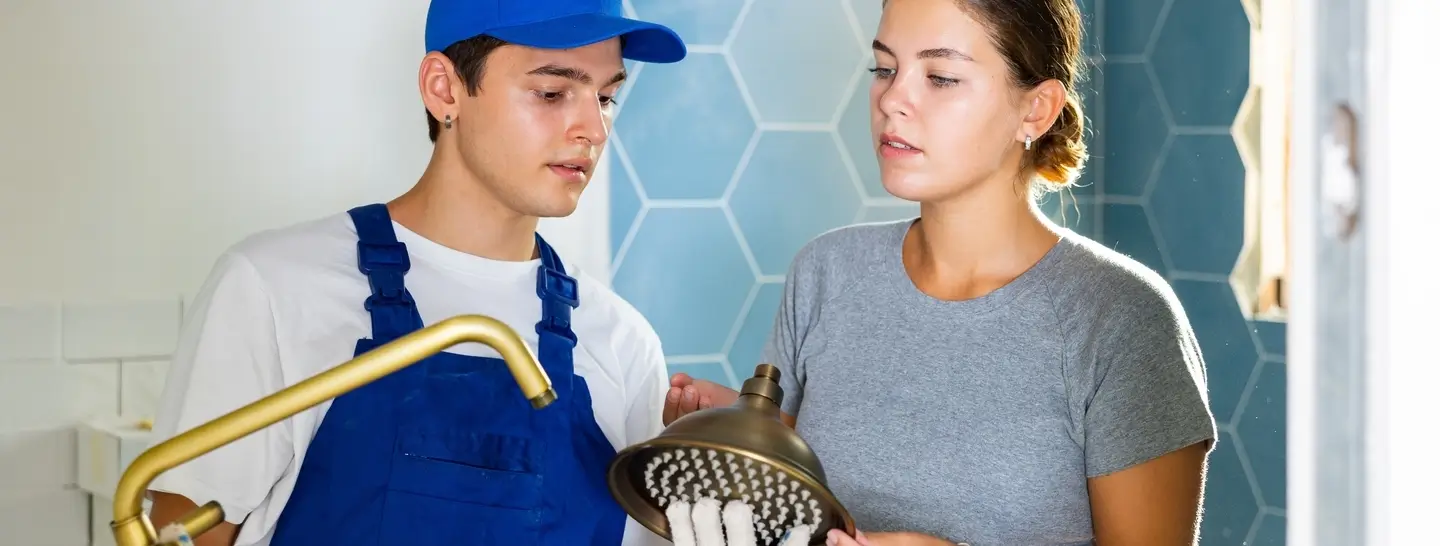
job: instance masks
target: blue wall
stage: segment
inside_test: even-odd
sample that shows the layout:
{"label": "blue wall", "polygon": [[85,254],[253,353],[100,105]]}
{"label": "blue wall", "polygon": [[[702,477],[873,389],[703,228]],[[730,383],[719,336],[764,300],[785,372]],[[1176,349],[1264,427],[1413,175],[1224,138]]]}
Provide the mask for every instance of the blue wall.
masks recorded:
{"label": "blue wall", "polygon": [[1094,0],[1091,16],[1092,42],[1103,60],[1093,81],[1103,100],[1092,112],[1104,164],[1094,191],[1100,206],[1101,240],[1167,275],[1183,303],[1203,349],[1208,368],[1211,403],[1223,433],[1211,464],[1202,534],[1204,545],[1284,545],[1285,530],[1285,332],[1283,323],[1246,321],[1227,279],[1242,249],[1245,171],[1229,131],[1248,87],[1250,25],[1240,0]]}
{"label": "blue wall", "polygon": [[805,242],[824,231],[858,221],[897,218],[917,213],[918,207],[889,197],[879,185],[868,129],[868,45],[879,18],[879,1],[853,0],[860,10],[843,0],[744,1],[738,0],[633,0],[627,4],[634,14],[673,25],[687,40],[693,54],[681,64],[638,66],[635,80],[621,96],[612,157],[612,241],[615,289],[651,320],[664,341],[673,370],[734,385],[754,371],[778,306],[783,280],[791,258]]}
{"label": "blue wall", "polygon": [[[616,290],[651,320],[664,341],[672,370],[735,385],[752,371],[772,323],[788,261],[804,242],[825,230],[858,221],[901,218],[917,213],[916,207],[888,196],[880,186],[868,132],[868,45],[879,20],[879,0],[629,0],[631,13],[673,25],[689,42],[693,55],[681,64],[632,66],[635,79],[623,94],[611,149],[613,282]],[[1170,277],[1196,329],[1209,366],[1212,404],[1225,432],[1210,467],[1203,544],[1284,544],[1284,325],[1246,322],[1226,280],[1240,248],[1244,172],[1228,131],[1247,84],[1249,30],[1238,0],[1083,0],[1092,70],[1082,89],[1092,127],[1091,162],[1078,188],[1043,202],[1052,218],[1135,257]]]}

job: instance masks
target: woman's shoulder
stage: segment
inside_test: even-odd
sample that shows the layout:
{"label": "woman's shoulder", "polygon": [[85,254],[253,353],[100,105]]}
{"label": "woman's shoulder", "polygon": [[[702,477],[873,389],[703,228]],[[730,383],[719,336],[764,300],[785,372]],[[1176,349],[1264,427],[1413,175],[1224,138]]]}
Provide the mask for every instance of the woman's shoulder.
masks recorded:
{"label": "woman's shoulder", "polygon": [[1179,300],[1171,286],[1160,273],[1133,258],[1083,236],[1067,234],[1060,244],[1065,245],[1063,256],[1047,280],[1057,314],[1096,326],[1119,326],[1140,321],[1152,321],[1164,318],[1166,322],[1183,321],[1184,315]]}
{"label": "woman's shoulder", "polygon": [[810,240],[800,248],[791,262],[790,275],[836,277],[846,277],[872,269],[881,264],[890,253],[898,252],[898,248],[912,220],[860,223],[843,226],[823,232]]}
{"label": "woman's shoulder", "polygon": [[853,287],[884,273],[892,258],[898,255],[899,247],[912,220],[852,224],[828,230],[810,240],[799,249],[792,260],[786,276],[787,291],[797,298],[818,302],[827,301]]}

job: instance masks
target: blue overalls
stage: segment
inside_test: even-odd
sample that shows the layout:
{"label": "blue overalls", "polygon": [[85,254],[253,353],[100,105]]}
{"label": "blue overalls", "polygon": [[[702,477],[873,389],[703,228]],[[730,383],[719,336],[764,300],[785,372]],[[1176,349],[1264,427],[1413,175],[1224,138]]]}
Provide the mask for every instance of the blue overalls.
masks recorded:
{"label": "blue overalls", "polygon": [[[536,327],[539,339],[538,356],[559,399],[541,410],[532,409],[502,360],[442,353],[334,399],[304,457],[297,483],[279,519],[272,541],[273,546],[538,545],[620,545],[627,517],[606,489],[606,467],[617,453],[595,421],[586,380],[574,374],[573,352],[577,342],[570,325],[571,310],[579,305],[575,279],[569,277],[554,250],[537,234],[536,239],[541,261],[536,283],[543,317]],[[358,267],[368,277],[372,295],[363,302],[372,320],[372,338],[357,340],[356,356],[423,327],[422,319],[402,279],[411,264],[404,244],[397,241],[386,206],[378,203],[349,210],[358,233]]]}

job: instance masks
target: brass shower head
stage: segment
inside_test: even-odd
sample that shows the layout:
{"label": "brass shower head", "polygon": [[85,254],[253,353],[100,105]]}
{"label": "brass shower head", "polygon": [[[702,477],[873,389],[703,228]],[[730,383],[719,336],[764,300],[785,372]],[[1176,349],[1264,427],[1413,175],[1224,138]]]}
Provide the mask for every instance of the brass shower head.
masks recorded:
{"label": "brass shower head", "polygon": [[676,420],[657,437],[622,450],[610,465],[608,477],[610,492],[631,517],[662,537],[672,538],[664,506],[678,502],[691,503],[708,497],[723,503],[740,499],[751,507],[758,536],[757,545],[777,545],[787,529],[803,524],[812,526],[811,544],[821,544],[829,530],[838,528],[853,536],[855,532],[853,519],[829,489],[821,462],[805,441],[779,418],[783,391],[779,385],[780,371],[769,364],[758,365],[754,376],[744,382],[738,401],[730,407],[705,409]]}

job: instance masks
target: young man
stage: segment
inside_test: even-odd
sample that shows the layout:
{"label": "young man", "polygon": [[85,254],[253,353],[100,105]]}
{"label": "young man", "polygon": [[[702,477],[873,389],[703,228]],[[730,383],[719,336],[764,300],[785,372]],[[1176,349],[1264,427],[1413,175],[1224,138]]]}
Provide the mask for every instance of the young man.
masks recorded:
{"label": "young man", "polygon": [[655,63],[678,62],[687,54],[681,39],[670,28],[621,18],[621,0],[432,0],[419,83],[436,149],[414,189],[391,201],[252,236],[223,253],[190,310],[154,428],[161,439],[183,432],[422,327],[456,315],[481,313],[505,321],[532,345],[553,382],[559,400],[542,411],[532,410],[494,351],[477,344],[461,345],[167,472],[154,482],[152,520],[160,527],[201,503],[216,500],[224,507],[226,522],[196,540],[197,545],[616,545],[658,539],[626,517],[607,491],[604,472],[616,449],[658,434],[667,379],[660,343],[653,329],[632,307],[582,274],[572,283],[556,253],[535,233],[538,218],[571,215],[607,142],[615,93],[625,77],[622,58]]}

